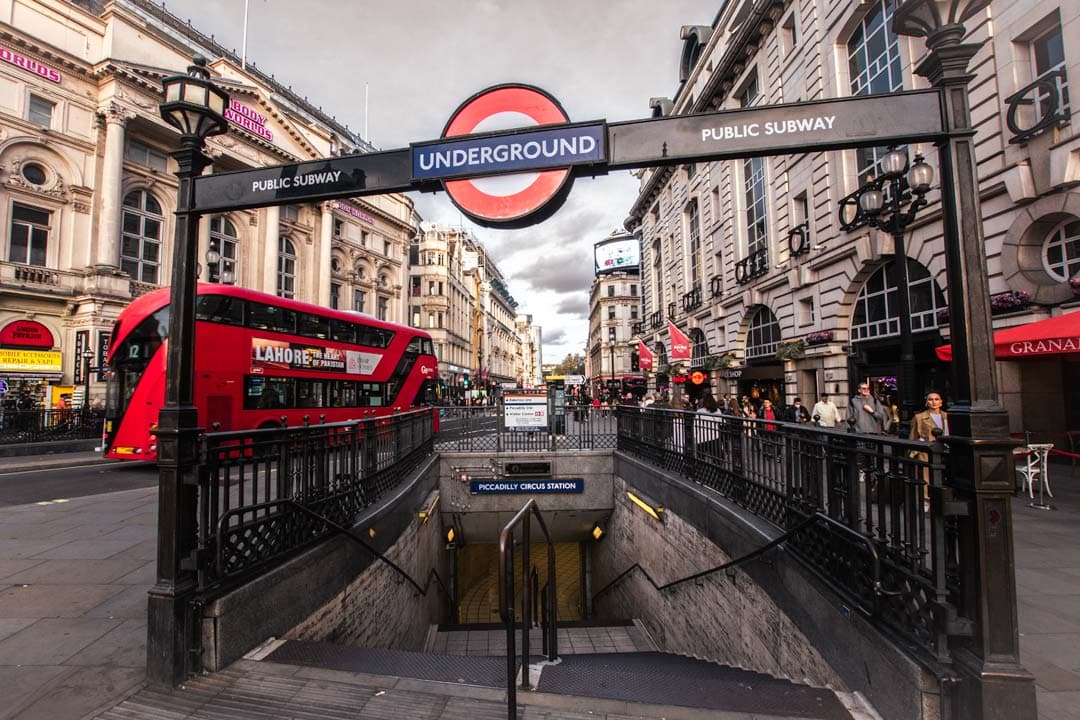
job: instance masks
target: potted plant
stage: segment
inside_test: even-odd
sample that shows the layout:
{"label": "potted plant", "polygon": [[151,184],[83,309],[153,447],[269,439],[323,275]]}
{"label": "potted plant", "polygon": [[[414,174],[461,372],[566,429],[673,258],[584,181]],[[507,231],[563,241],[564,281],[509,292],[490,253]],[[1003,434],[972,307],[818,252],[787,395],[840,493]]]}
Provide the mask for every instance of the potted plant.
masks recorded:
{"label": "potted plant", "polygon": [[1031,295],[1025,291],[1009,291],[1001,293],[997,293],[990,296],[991,306],[992,312],[996,313],[1001,312],[1008,312],[1022,309],[1031,304]]}
{"label": "potted plant", "polygon": [[735,356],[733,352],[729,352],[717,355],[711,355],[707,356],[704,362],[703,369],[707,371],[712,371],[724,368],[731,367],[735,361]]}
{"label": "potted plant", "polygon": [[783,360],[795,360],[804,357],[805,353],[805,342],[801,339],[782,341],[778,346],[775,354],[778,359]]}

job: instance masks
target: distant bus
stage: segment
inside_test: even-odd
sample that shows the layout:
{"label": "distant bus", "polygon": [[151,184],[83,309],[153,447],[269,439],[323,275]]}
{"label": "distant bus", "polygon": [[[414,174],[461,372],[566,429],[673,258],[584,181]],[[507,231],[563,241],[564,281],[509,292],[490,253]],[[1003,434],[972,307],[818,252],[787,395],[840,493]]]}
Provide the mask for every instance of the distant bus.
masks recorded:
{"label": "distant bus", "polygon": [[[430,335],[422,330],[227,285],[200,283],[197,288],[194,396],[200,427],[239,430],[302,424],[306,415],[315,424],[323,414],[328,422],[386,415],[434,403],[438,385],[438,367]],[[107,392],[103,444],[105,457],[116,459],[157,460],[155,430],[164,400],[170,289],[162,288],[138,298],[118,316],[107,356]]]}

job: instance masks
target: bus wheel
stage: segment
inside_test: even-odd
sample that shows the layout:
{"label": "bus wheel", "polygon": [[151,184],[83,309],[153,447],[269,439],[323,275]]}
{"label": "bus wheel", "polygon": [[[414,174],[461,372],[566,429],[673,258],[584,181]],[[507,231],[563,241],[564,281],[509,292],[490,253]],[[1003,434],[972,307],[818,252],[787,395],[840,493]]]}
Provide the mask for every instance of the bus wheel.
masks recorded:
{"label": "bus wheel", "polygon": [[268,429],[277,429],[281,427],[280,423],[273,421],[266,421],[259,425],[257,429],[261,430]]}

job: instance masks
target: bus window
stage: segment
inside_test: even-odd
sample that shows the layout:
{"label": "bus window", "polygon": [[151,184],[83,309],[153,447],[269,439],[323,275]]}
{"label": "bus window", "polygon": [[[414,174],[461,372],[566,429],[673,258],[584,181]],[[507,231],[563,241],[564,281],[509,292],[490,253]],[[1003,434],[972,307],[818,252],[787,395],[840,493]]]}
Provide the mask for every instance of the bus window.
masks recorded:
{"label": "bus window", "polygon": [[437,403],[438,397],[439,383],[435,380],[428,380],[422,383],[412,404],[413,406],[433,405]]}
{"label": "bus window", "polygon": [[291,379],[257,376],[247,376],[245,386],[244,409],[285,409],[293,406],[291,399],[292,383]]}
{"label": "bus window", "polygon": [[409,343],[406,349],[406,354],[418,354],[422,352],[421,345],[421,338],[417,337],[412,339]]}
{"label": "bus window", "polygon": [[427,338],[421,338],[421,353],[427,355],[434,355],[433,343],[431,339]]}
{"label": "bus window", "polygon": [[386,330],[362,325],[356,325],[356,340],[357,344],[363,345],[376,348],[385,348],[389,346],[395,334],[393,331]]}
{"label": "bus window", "polygon": [[354,324],[346,320],[334,319],[330,319],[329,332],[330,330],[330,339],[339,342],[353,344],[356,340],[356,330]]}
{"label": "bus window", "polygon": [[251,328],[276,332],[294,334],[296,329],[296,312],[286,309],[254,302],[248,302],[247,307],[246,325]]}
{"label": "bus window", "polygon": [[165,306],[144,320],[134,328],[114,352],[112,359],[112,372],[109,377],[110,387],[106,390],[107,414],[111,417],[118,417],[128,405],[140,378],[154,355],[168,336],[169,306]]}
{"label": "bus window", "polygon": [[320,339],[327,339],[329,336],[329,323],[327,318],[305,313],[299,313],[297,316],[297,333],[306,337]]}
{"label": "bus window", "polygon": [[244,324],[244,303],[242,299],[229,296],[208,294],[199,296],[197,301],[196,316],[197,320],[222,323],[241,326]]}
{"label": "bus window", "polygon": [[385,391],[385,385],[381,383],[360,383],[358,389],[358,400],[357,405],[363,407],[379,407],[383,405],[383,399]]}
{"label": "bus window", "polygon": [[325,406],[324,399],[324,390],[323,381],[318,380],[298,379],[295,381],[297,392],[297,402],[296,406],[300,408],[320,408]]}

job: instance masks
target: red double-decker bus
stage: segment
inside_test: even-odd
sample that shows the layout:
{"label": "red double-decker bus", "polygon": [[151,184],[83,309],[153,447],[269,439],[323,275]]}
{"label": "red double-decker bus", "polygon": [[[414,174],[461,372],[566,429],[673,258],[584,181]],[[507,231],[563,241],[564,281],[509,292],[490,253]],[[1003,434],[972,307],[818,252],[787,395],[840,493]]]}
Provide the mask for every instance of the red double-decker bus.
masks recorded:
{"label": "red double-decker bus", "polygon": [[[339,311],[227,285],[199,284],[197,297],[194,401],[198,407],[200,427],[232,430],[303,424],[306,415],[313,422],[332,422],[391,414],[435,402],[438,385],[438,367],[430,335],[422,330],[381,321],[362,314]],[[138,298],[121,313],[114,328],[107,357],[108,379],[103,447],[106,458],[156,461],[156,440],[153,434],[164,399],[170,290],[165,287]]]}

